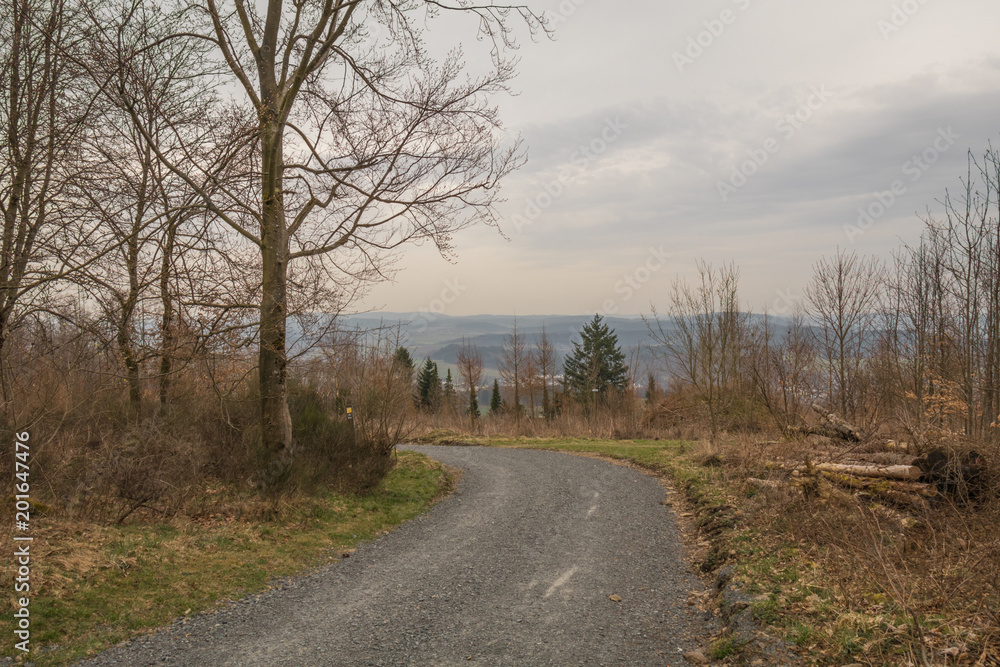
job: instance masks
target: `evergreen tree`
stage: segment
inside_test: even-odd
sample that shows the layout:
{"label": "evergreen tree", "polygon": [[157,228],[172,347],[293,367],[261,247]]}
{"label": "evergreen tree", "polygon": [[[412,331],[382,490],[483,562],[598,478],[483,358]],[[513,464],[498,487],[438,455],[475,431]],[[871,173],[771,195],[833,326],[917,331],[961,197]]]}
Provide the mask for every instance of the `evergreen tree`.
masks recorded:
{"label": "evergreen tree", "polygon": [[441,384],[437,364],[427,357],[417,377],[416,386],[416,393],[414,397],[415,404],[419,409],[431,412],[435,411],[440,407],[441,399]]}
{"label": "evergreen tree", "polygon": [[476,390],[474,388],[470,390],[469,399],[468,414],[474,419],[479,416],[479,406],[477,394]]}
{"label": "evergreen tree", "polygon": [[498,380],[495,378],[490,403],[490,410],[491,414],[499,414],[503,403]]}
{"label": "evergreen tree", "polygon": [[580,341],[573,341],[574,349],[564,362],[564,375],[567,388],[576,394],[581,400],[589,401],[594,388],[601,396],[612,390],[624,390],[628,379],[628,368],[625,363],[625,355],[620,348],[616,334],[602,320],[601,315],[595,315],[594,319],[583,327]]}
{"label": "evergreen tree", "polygon": [[415,370],[415,364],[407,348],[403,347],[398,347],[393,360],[393,370],[395,375],[399,381],[412,390]]}
{"label": "evergreen tree", "polygon": [[400,347],[396,349],[395,358],[396,367],[406,376],[410,377],[412,379],[415,368],[415,364],[407,348],[405,347]]}
{"label": "evergreen tree", "polygon": [[447,371],[444,383],[442,402],[445,408],[450,411],[454,410],[456,403],[456,393],[450,367]]}

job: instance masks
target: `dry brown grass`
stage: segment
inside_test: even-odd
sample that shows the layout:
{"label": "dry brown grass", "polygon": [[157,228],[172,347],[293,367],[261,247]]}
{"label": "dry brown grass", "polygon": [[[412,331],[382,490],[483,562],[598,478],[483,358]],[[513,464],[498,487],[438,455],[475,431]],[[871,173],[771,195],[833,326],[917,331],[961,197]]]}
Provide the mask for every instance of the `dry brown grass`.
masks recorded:
{"label": "dry brown grass", "polygon": [[[762,595],[758,616],[801,647],[804,654],[820,665],[852,661],[875,665],[999,664],[1000,656],[1000,501],[995,484],[975,503],[947,497],[935,499],[925,509],[891,503],[882,497],[832,488],[810,496],[794,484],[787,468],[775,466],[774,461],[861,460],[896,463],[913,458],[895,448],[870,442],[851,446],[813,437],[808,441],[763,441],[738,436],[697,446],[692,460],[718,464],[717,475],[729,503],[741,517],[740,528],[724,537],[718,548],[743,567],[742,577],[752,591]],[[747,479],[766,479],[768,484],[748,483]]]}

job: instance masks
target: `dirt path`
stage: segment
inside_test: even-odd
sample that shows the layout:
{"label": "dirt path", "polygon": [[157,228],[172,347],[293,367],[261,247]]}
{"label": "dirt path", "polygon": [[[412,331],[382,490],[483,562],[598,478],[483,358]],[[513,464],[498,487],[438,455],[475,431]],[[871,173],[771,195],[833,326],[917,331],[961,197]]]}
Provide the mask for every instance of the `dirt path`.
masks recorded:
{"label": "dirt path", "polygon": [[411,447],[464,472],[458,491],[426,514],[380,540],[362,546],[349,559],[294,580],[283,589],[242,601],[111,650],[82,665],[296,665],[681,665],[681,652],[698,648],[698,638],[714,628],[701,611],[687,604],[689,592],[704,587],[686,568],[672,514],[661,503],[665,493],[655,478],[598,460],[551,452],[470,447]]}

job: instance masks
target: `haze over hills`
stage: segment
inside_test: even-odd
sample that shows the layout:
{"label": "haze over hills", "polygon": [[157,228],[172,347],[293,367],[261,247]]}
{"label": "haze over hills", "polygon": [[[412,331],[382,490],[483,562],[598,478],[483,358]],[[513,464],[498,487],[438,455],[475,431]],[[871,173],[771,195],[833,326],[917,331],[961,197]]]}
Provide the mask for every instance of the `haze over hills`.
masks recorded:
{"label": "haze over hills", "polygon": [[[475,344],[483,357],[484,373],[491,380],[498,375],[497,368],[504,336],[509,333],[515,321],[514,315],[494,315],[454,316],[423,312],[374,312],[344,317],[349,326],[365,329],[400,326],[403,344],[418,364],[427,357],[438,363],[442,374],[457,364],[457,352],[464,339]],[[519,330],[531,348],[544,327],[557,353],[557,368],[561,371],[563,358],[572,352],[574,340],[579,341],[582,327],[593,319],[592,315],[539,315],[515,316]],[[604,321],[614,331],[629,363],[638,363],[637,379],[643,382],[648,372],[660,367],[651,351],[652,343],[646,323],[637,315],[602,316]],[[785,318],[773,317],[777,329],[782,330]]]}
{"label": "haze over hills", "polygon": [[[483,357],[485,375],[495,377],[503,339],[510,331],[515,321],[514,315],[495,315],[453,316],[423,312],[398,313],[394,312],[379,312],[348,316],[344,319],[351,325],[366,329],[381,326],[400,326],[404,344],[417,362],[429,357],[440,364],[443,373],[445,367],[454,367],[458,350],[463,338],[476,345]],[[572,340],[579,340],[579,333],[585,324],[593,320],[593,315],[569,316],[559,315],[515,316],[519,331],[531,346],[544,327],[556,351],[560,368],[563,357],[573,351]],[[619,343],[626,354],[648,344],[648,331],[640,316],[614,316],[603,319],[617,334]]]}

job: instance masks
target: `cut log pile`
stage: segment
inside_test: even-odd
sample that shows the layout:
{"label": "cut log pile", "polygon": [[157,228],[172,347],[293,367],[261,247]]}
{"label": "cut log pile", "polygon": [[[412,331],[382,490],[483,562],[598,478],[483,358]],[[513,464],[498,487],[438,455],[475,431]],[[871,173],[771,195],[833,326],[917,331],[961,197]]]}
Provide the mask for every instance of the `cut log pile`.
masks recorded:
{"label": "cut log pile", "polygon": [[[960,502],[974,500],[984,494],[987,483],[986,466],[982,456],[975,452],[960,453],[937,448],[914,460],[905,458],[904,452],[911,452],[908,445],[890,441],[884,451],[872,452],[864,442],[861,452],[867,451],[869,460],[854,446],[836,456],[852,455],[856,460],[845,462],[814,462],[811,458],[803,462],[775,461],[774,466],[788,471],[790,478],[784,481],[750,478],[746,484],[759,490],[776,489],[796,489],[809,497],[849,499],[854,494],[864,495],[905,509],[924,509],[929,507],[929,500],[941,497]],[[821,406],[813,405],[811,409],[819,415],[819,422],[811,426],[789,428],[797,434],[819,435],[842,442],[863,443],[862,431],[835,414],[826,412]]]}
{"label": "cut log pile", "polygon": [[921,482],[922,473],[919,467],[906,465],[877,465],[822,463],[807,462],[803,465],[780,465],[785,468],[791,468],[791,485],[800,489],[808,496],[815,496],[826,499],[832,497],[847,498],[852,492],[865,494],[898,506],[914,509],[924,509],[929,506],[928,499],[939,495],[934,485]]}

